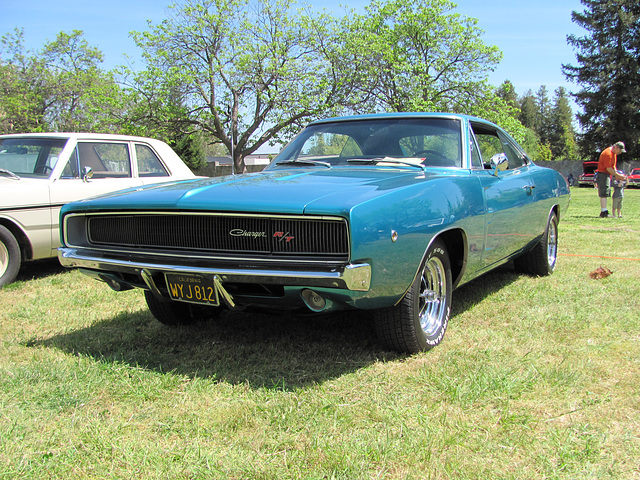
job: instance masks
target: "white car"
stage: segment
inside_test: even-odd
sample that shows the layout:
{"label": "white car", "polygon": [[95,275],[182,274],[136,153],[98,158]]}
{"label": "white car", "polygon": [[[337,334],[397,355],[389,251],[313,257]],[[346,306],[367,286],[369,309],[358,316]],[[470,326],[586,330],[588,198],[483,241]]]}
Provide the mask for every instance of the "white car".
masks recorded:
{"label": "white car", "polygon": [[16,277],[23,261],[56,257],[59,244],[59,212],[62,205],[72,201],[122,189],[148,184],[196,178],[191,171],[171,148],[164,142],[148,138],[120,135],[77,133],[42,133],[30,134],[0,135],[0,287],[13,281]]}

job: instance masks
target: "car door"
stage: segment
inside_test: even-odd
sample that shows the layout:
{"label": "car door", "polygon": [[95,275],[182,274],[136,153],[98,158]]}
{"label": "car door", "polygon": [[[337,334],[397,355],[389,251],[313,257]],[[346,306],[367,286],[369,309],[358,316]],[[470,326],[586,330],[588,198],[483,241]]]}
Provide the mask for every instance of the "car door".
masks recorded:
{"label": "car door", "polygon": [[[105,140],[79,140],[71,152],[59,178],[50,185],[52,236],[52,248],[60,247],[59,234],[59,214],[61,206],[70,202],[95,196],[114,191],[141,185],[141,180],[135,175],[132,160],[131,144],[127,141]],[[91,168],[92,178],[83,178],[87,168]]]}
{"label": "car door", "polygon": [[[526,158],[508,136],[493,126],[472,123],[472,134],[475,138],[483,166],[473,170],[483,188],[486,216],[485,243],[482,258],[482,265],[487,268],[499,262],[528,245],[535,238],[537,225],[535,221],[535,190]],[[490,158],[497,154],[502,154],[507,157],[508,165],[506,170],[500,171],[490,168]]]}

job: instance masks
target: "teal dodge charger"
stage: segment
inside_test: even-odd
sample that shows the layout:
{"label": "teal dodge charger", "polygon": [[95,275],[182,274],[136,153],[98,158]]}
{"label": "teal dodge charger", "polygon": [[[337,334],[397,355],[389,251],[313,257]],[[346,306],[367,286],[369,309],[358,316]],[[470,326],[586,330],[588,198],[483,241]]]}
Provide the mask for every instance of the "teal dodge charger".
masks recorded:
{"label": "teal dodge charger", "polygon": [[154,318],[167,325],[181,325],[218,316],[222,310],[247,306],[318,313],[349,309],[371,310],[380,340],[389,349],[409,353],[427,350],[441,343],[448,325],[453,291],[457,287],[511,260],[524,273],[540,276],[550,275],[557,265],[558,223],[569,204],[569,187],[560,173],[535,165],[517,143],[501,128],[484,120],[466,115],[426,113],[401,113],[332,118],[311,123],[292,140],[263,172],[139,187],[69,204],[62,208],[60,262],[105,283],[117,291],[140,287]]}

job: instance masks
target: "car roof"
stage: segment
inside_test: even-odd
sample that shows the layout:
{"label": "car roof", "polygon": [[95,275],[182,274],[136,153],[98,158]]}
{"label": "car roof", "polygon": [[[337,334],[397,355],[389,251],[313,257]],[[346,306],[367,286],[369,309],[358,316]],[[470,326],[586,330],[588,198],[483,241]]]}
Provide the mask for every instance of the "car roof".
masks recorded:
{"label": "car roof", "polygon": [[434,118],[459,119],[469,121],[476,123],[482,123],[488,126],[498,127],[493,123],[478,117],[462,114],[438,112],[395,112],[393,113],[387,113],[367,114],[347,116],[335,117],[317,120],[309,124],[311,125],[344,121],[351,121],[377,119],[395,119],[418,118]]}
{"label": "car roof", "polygon": [[65,139],[74,138],[79,140],[94,139],[116,140],[123,141],[134,141],[155,142],[160,140],[145,137],[126,135],[102,133],[89,133],[67,132],[41,132],[37,133],[25,133],[0,135],[0,139],[5,138],[58,138]]}

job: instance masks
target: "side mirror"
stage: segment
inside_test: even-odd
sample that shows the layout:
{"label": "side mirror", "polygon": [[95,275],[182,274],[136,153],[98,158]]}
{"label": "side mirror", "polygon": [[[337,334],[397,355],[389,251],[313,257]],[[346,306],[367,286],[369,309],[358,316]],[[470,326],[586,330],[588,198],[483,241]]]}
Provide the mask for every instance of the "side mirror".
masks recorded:
{"label": "side mirror", "polygon": [[88,182],[93,176],[93,171],[91,167],[87,166],[84,166],[82,172],[82,179],[84,182]]}
{"label": "side mirror", "polygon": [[507,156],[503,153],[498,153],[491,157],[490,162],[491,168],[494,169],[493,175],[497,176],[499,171],[504,171],[508,168],[509,164]]}

